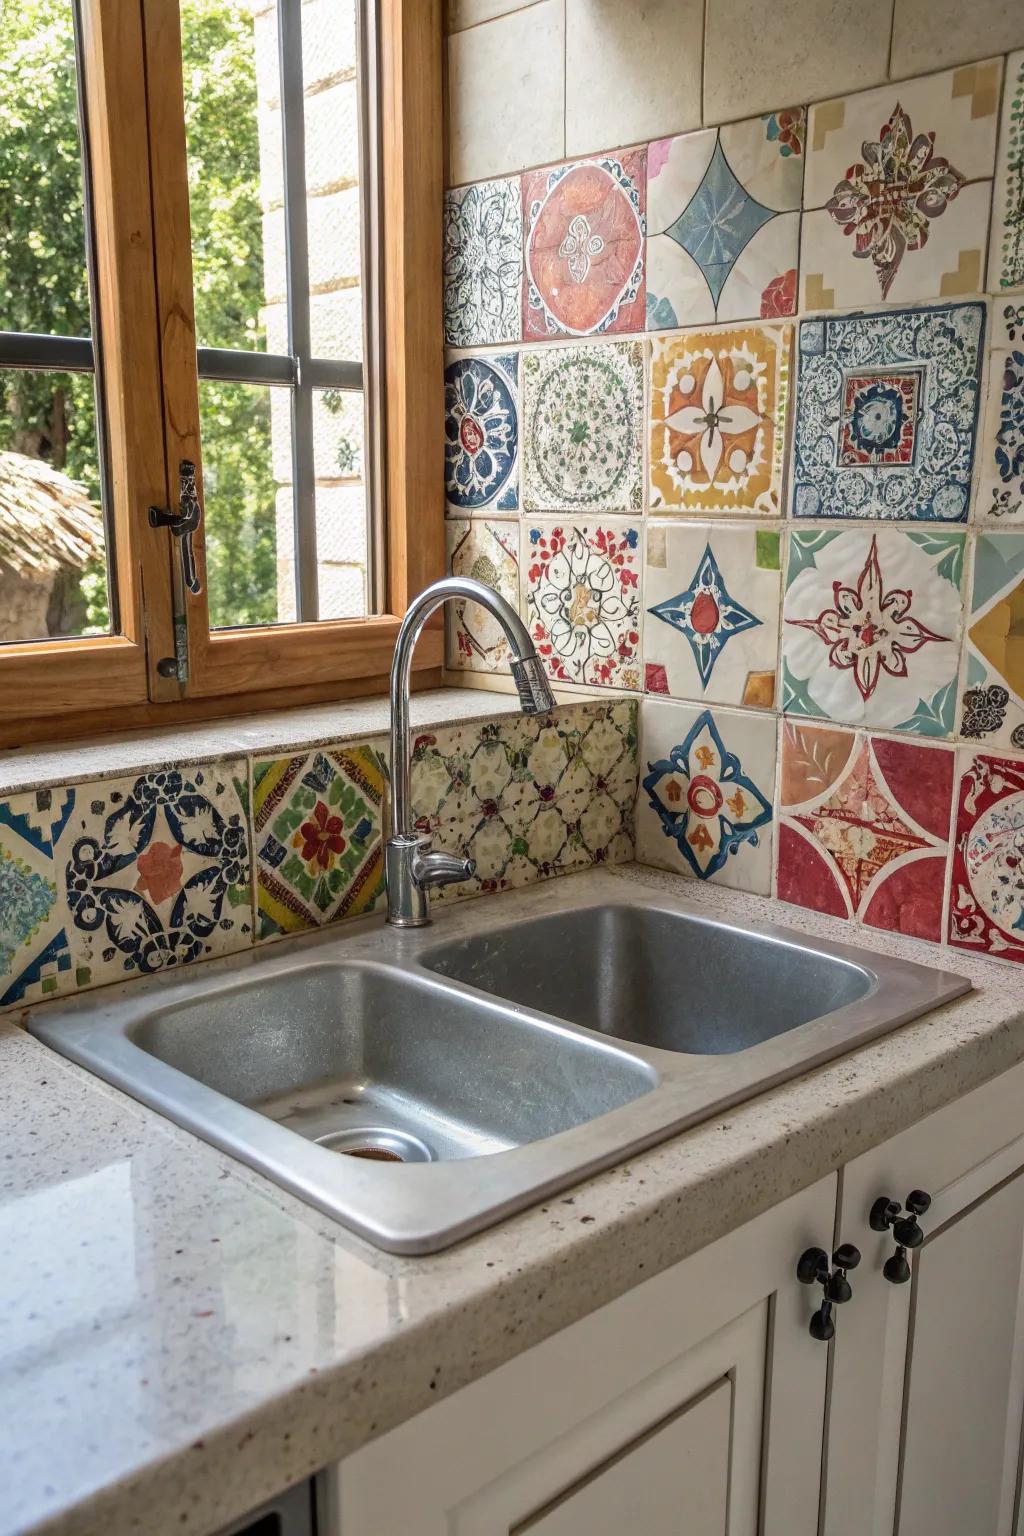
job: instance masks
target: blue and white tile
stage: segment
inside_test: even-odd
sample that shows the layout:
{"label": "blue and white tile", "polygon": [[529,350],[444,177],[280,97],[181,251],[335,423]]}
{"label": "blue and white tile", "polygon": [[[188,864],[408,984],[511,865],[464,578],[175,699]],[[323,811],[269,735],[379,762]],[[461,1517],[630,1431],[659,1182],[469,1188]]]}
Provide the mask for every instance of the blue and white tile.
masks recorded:
{"label": "blue and white tile", "polygon": [[67,938],[67,913],[58,866],[52,848],[73,808],[76,792],[73,788],[29,791],[0,801],[0,1009],[34,1003],[69,990],[73,984],[71,956]]}
{"label": "blue and white tile", "polygon": [[247,947],[252,941],[252,904],[245,760],[161,771],[77,786],[73,805],[54,843],[54,860],[66,904],[75,985],[80,988],[157,972]]}
{"label": "blue and white tile", "polygon": [[797,517],[963,522],[968,517],[975,457],[986,307],[977,302],[804,320],[799,327],[798,389],[792,465],[792,514]]}
{"label": "blue and white tile", "polygon": [[470,517],[517,511],[519,504],[519,425],[518,352],[460,356],[449,360],[445,370],[445,486],[447,511],[449,516]]}
{"label": "blue and white tile", "polygon": [[805,118],[800,108],[654,142],[648,150],[648,238],[647,329],[662,329],[714,322],[790,315],[795,310]]}
{"label": "blue and white tile", "polygon": [[989,363],[989,380],[976,507],[976,517],[991,526],[1024,527],[1024,295],[996,297],[992,311],[992,344]]}
{"label": "blue and white tile", "polygon": [[641,705],[640,774],[636,821],[637,856],[641,861],[687,876],[765,895],[770,892],[776,756],[776,724],[774,716],[647,699]]}
{"label": "blue and white tile", "polygon": [[461,347],[518,342],[521,336],[522,225],[520,183],[518,177],[480,182],[448,191],[445,195],[443,292],[445,339],[450,346]]}

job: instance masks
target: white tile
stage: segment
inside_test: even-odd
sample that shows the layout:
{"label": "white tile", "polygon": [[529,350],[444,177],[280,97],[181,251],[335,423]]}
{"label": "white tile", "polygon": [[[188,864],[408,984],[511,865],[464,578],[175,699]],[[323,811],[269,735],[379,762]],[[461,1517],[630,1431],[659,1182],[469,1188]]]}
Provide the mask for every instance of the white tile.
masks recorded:
{"label": "white tile", "polygon": [[797,105],[879,82],[886,77],[893,0],[775,0],[769,7],[764,0],[708,0],[706,14],[704,93],[704,122],[724,122],[786,105]]}
{"label": "white tile", "polygon": [[527,7],[538,0],[447,0],[446,9],[446,29],[448,33],[453,33]]}
{"label": "white tile", "polygon": [[566,0],[566,92],[565,107],[566,155],[616,148],[701,125],[701,58],[703,42],[703,0],[645,0],[641,3],[623,4],[621,0]]}
{"label": "white tile", "polygon": [[893,24],[891,75],[896,78],[978,58],[979,48],[990,54],[1024,46],[1024,7],[1019,0],[954,0],[896,0]]}
{"label": "white tile", "polygon": [[448,42],[449,129],[451,184],[457,184],[517,171],[564,158],[564,0],[544,0],[537,4],[452,35]]}
{"label": "white tile", "polygon": [[1024,287],[1024,176],[1021,169],[1024,152],[1024,52],[1018,52],[1007,59],[999,148],[993,200],[993,217],[990,247],[989,292],[1000,294]]}

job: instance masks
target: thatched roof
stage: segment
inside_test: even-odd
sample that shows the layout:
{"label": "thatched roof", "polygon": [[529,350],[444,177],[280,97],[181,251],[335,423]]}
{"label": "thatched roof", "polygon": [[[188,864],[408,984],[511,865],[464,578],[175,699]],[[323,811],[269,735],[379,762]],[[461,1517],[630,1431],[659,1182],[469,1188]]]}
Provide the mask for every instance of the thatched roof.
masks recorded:
{"label": "thatched roof", "polygon": [[92,560],[102,556],[104,544],[102,516],[79,484],[46,463],[18,453],[0,451],[0,570],[28,581],[42,582],[62,569],[82,569]]}

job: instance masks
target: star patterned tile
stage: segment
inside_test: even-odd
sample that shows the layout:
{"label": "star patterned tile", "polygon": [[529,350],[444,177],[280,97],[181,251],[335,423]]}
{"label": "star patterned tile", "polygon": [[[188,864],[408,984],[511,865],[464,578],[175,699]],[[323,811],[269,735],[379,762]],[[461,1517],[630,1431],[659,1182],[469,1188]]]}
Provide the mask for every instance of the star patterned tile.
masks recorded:
{"label": "star patterned tile", "polygon": [[788,712],[933,736],[947,736],[953,731],[959,654],[964,537],[962,533],[859,529],[795,531],[790,535],[783,629],[783,709]]}
{"label": "star patterned tile", "polygon": [[524,235],[523,337],[530,339],[642,331],[645,303],[645,249],[646,149],[526,172],[522,180]]}
{"label": "star patterned tile", "polygon": [[768,895],[771,881],[772,820],[776,751],[775,719],[771,716],[705,709],[695,705],[648,699],[642,703],[639,789],[636,822],[637,856],[641,861],[691,877]]}
{"label": "star patterned tile", "polygon": [[603,520],[526,524],[522,558],[527,620],[539,657],[553,682],[640,690],[640,587],[641,565],[640,527],[623,521]]}
{"label": "star patterned tile", "polygon": [[386,782],[381,742],[310,751],[289,758],[259,759],[253,765],[253,829],[260,939],[301,931],[336,920],[372,912],[384,897],[383,825]]}
{"label": "star patterned tile", "polygon": [[654,339],[651,366],[650,433],[650,503],[652,511],[780,515],[792,326],[784,325],[697,332]]}
{"label": "star patterned tile", "polygon": [[518,342],[521,338],[520,287],[523,266],[520,185],[518,178],[480,182],[445,193],[443,297],[445,341],[452,346],[461,347]]}
{"label": "star patterned tile", "polygon": [[470,516],[515,511],[519,504],[519,478],[518,353],[457,358],[449,362],[445,370],[445,491],[449,516]]}
{"label": "star patterned tile", "polygon": [[953,796],[955,754],[952,748],[877,737],[833,727],[786,721],[783,727],[778,852],[777,893],[781,900],[890,931],[939,943],[941,938],[945,877]]}
{"label": "star patterned tile", "polygon": [[771,708],[774,703],[781,579],[780,533],[776,528],[665,524],[647,526],[644,580],[644,691],[757,708]]}
{"label": "star patterned tile", "polygon": [[983,291],[1002,61],[993,59],[914,80],[904,81],[813,106],[809,114],[801,262],[801,307],[806,310],[844,308],[884,301],[902,303],[972,294]]}
{"label": "star patterned tile", "polygon": [[[449,571],[451,575],[472,578],[495,590],[517,612],[519,608],[519,549],[520,531],[518,522],[475,518],[465,521],[449,521],[446,526]],[[507,671],[511,656],[510,646],[503,628],[492,614],[480,604],[458,599],[446,605],[446,657],[448,669],[487,672]]]}
{"label": "star patterned tile", "polygon": [[978,754],[966,760],[959,787],[956,830],[950,876],[948,944],[956,948],[995,956],[1024,963],[1024,761]]}
{"label": "star patterned tile", "polygon": [[803,110],[794,109],[658,141],[648,148],[648,227],[647,324],[649,330],[790,315],[795,312],[805,120]]}
{"label": "star patterned tile", "polygon": [[1024,287],[1024,50],[1009,55],[1007,62],[994,194],[988,290],[998,295]]}
{"label": "star patterned tile", "polygon": [[792,474],[792,510],[794,517],[866,518],[954,522],[968,519],[975,451],[985,319],[984,304],[968,304],[806,320],[799,327],[799,374]]}
{"label": "star patterned tile", "polygon": [[1017,532],[980,534],[975,548],[971,610],[967,623],[964,689],[960,707],[960,737],[985,742],[986,746],[1024,749],[1024,530]]}
{"label": "star patterned tile", "polygon": [[640,342],[609,342],[526,351],[523,356],[523,444],[524,462],[523,507],[528,512],[640,512],[643,492],[642,443],[644,384],[644,351]]}

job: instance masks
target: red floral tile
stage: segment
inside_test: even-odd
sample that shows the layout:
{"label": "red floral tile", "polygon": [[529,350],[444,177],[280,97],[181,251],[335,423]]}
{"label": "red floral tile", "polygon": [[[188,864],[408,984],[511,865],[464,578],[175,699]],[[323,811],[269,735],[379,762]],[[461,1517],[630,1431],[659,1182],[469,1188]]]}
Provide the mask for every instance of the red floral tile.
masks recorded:
{"label": "red floral tile", "polygon": [[523,337],[643,331],[645,323],[646,148],[615,156],[606,156],[527,173],[522,180],[525,264],[523,299]]}
{"label": "red floral tile", "polygon": [[941,935],[944,876],[953,794],[954,753],[951,748],[888,740],[839,729],[786,722],[783,735],[781,810],[777,886],[779,898],[820,911],[861,921],[867,925],[938,942]]}
{"label": "red floral tile", "polygon": [[951,869],[949,943],[955,947],[1024,962],[1024,761],[978,755],[969,760],[960,781],[956,831]]}

